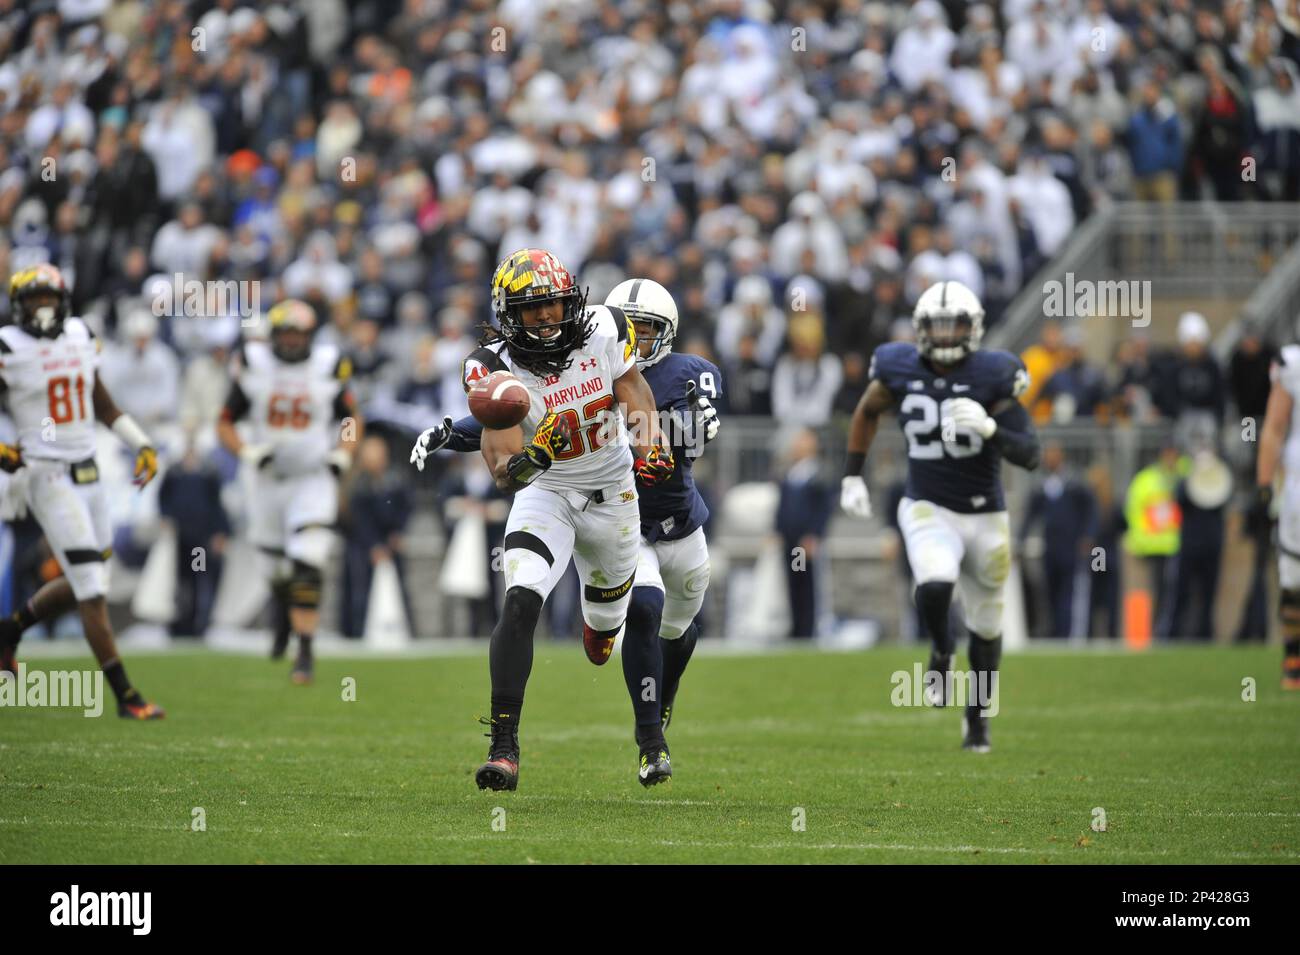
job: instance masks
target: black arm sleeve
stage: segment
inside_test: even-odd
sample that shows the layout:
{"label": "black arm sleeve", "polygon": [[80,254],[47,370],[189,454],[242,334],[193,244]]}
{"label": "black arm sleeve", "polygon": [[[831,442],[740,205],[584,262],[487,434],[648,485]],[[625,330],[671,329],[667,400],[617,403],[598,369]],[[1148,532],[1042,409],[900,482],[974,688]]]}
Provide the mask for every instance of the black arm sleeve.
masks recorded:
{"label": "black arm sleeve", "polygon": [[251,404],[237,381],[232,384],[222,411],[222,415],[226,421],[235,422],[241,420],[251,408]]}
{"label": "black arm sleeve", "polygon": [[457,420],[453,423],[451,435],[446,447],[449,450],[457,452],[472,452],[480,450],[483,426],[470,415]]}
{"label": "black arm sleeve", "polygon": [[337,394],[334,400],[332,409],[335,420],[342,421],[355,415],[357,407],[355,397],[349,387],[344,385]]}
{"label": "black arm sleeve", "polygon": [[1040,448],[1037,434],[1026,410],[1018,401],[1011,401],[1007,407],[993,416],[999,427],[991,440],[999,452],[1012,464],[1028,470],[1035,470],[1039,464]]}

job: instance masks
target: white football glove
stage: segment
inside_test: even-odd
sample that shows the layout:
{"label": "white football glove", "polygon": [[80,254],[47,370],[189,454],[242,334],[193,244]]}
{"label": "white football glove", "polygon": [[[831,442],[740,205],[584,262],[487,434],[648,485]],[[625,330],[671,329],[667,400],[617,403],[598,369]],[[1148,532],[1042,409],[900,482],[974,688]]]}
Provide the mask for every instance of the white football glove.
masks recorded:
{"label": "white football glove", "polygon": [[707,398],[700,397],[696,402],[696,413],[703,428],[703,432],[706,443],[713,440],[717,435],[720,425],[720,420],[716,409]]}
{"label": "white football glove", "polygon": [[269,444],[256,444],[244,443],[240,450],[239,456],[242,463],[246,466],[255,471],[260,469],[267,464],[274,453],[274,448]]}
{"label": "white football glove", "polygon": [[841,507],[847,512],[863,518],[871,518],[872,512],[868,489],[864,479],[860,476],[844,476],[841,482]]}
{"label": "white football glove", "polygon": [[946,404],[946,417],[950,418],[957,427],[965,427],[987,440],[997,431],[997,423],[981,404],[969,398],[962,397],[948,400]]}
{"label": "white football glove", "polygon": [[410,463],[415,464],[419,471],[423,472],[427,457],[441,449],[449,442],[454,422],[450,416],[445,416],[441,423],[422,432],[413,447],[410,457]]}

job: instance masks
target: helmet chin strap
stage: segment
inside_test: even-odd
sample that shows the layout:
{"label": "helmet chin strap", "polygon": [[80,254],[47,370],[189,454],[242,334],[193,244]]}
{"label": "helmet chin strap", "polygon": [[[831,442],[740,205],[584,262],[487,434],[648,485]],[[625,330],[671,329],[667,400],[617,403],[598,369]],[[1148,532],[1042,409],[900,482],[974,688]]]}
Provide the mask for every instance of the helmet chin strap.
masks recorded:
{"label": "helmet chin strap", "polygon": [[665,339],[661,338],[655,340],[655,344],[649,356],[642,358],[638,356],[637,360],[639,365],[643,367],[649,367],[656,364],[668,355],[672,349],[672,342]]}

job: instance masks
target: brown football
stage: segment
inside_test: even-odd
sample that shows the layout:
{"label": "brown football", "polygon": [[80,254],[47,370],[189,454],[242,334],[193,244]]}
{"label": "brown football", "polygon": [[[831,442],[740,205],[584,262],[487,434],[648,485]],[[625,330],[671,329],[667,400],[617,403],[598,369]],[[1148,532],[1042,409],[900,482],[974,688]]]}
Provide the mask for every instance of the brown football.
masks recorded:
{"label": "brown football", "polygon": [[508,371],[498,371],[475,381],[471,386],[468,395],[468,403],[472,416],[486,428],[500,430],[518,425],[527,416],[531,403],[531,398],[527,389],[520,380]]}

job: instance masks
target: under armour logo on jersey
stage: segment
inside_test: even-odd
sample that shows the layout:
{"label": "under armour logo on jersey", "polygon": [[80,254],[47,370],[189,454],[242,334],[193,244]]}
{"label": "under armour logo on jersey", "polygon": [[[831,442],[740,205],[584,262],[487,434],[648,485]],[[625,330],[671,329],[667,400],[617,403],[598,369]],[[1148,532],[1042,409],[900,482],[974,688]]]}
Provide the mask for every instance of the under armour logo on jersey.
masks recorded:
{"label": "under armour logo on jersey", "polygon": [[953,393],[959,393],[969,391],[971,386],[969,385],[957,384],[955,383],[952,387]]}
{"label": "under armour logo on jersey", "polygon": [[983,507],[987,502],[987,498],[982,495],[978,495],[971,498],[971,503],[972,507],[979,508]]}
{"label": "under armour logo on jersey", "polygon": [[585,359],[579,362],[581,370],[586,371],[590,369],[594,369],[597,365],[597,360],[593,358],[589,360]]}
{"label": "under armour logo on jersey", "polygon": [[912,380],[908,386],[911,391],[921,391],[924,387],[923,381],[919,380]]}

